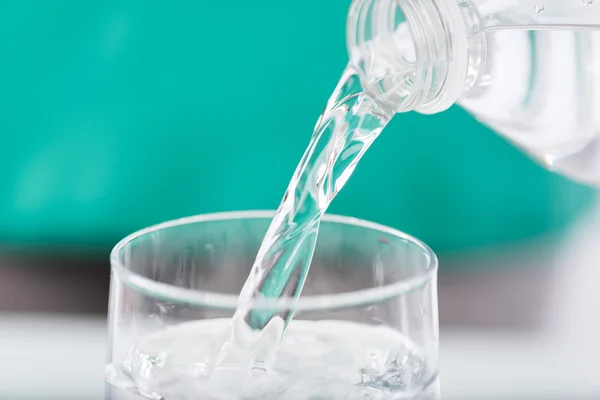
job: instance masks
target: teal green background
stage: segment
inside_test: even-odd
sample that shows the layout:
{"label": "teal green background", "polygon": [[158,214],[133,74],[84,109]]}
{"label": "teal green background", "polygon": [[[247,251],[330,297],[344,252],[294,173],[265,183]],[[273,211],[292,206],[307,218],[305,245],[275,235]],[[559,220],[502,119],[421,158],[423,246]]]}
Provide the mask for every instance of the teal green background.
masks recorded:
{"label": "teal green background", "polygon": [[[322,109],[346,63],[345,19],[349,1],[150,1],[3,0],[0,16],[1,83],[0,125],[3,141],[0,152],[0,239],[5,245],[110,246],[122,236],[144,226],[180,216],[227,210],[276,208]],[[592,191],[541,169],[457,107],[437,116],[398,115],[371,149],[330,211],[379,221],[418,235],[440,252],[514,241],[564,229],[592,198]]]}

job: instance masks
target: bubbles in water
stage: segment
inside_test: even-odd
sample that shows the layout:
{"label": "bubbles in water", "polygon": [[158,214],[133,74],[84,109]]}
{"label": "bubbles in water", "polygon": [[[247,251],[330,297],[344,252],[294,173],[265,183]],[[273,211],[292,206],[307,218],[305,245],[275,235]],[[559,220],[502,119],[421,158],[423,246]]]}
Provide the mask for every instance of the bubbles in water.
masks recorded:
{"label": "bubbles in water", "polygon": [[583,4],[586,6],[589,6],[593,4],[594,0],[583,0]]}
{"label": "bubbles in water", "polygon": [[[534,6],[534,11],[539,14],[545,11],[545,6],[539,4]],[[590,0],[585,0],[588,1]]]}
{"label": "bubbles in water", "polygon": [[[414,398],[413,394],[420,393],[435,373],[421,352],[403,335],[391,328],[338,321],[292,321],[282,343],[274,368],[262,368],[258,365],[214,367],[224,338],[223,330],[231,325],[229,319],[187,322],[140,339],[118,364],[107,367],[106,374],[110,383],[122,389],[142,394],[150,399],[189,400],[196,399],[245,400],[251,399],[272,400],[385,400]],[[276,334],[268,339],[278,338]]]}

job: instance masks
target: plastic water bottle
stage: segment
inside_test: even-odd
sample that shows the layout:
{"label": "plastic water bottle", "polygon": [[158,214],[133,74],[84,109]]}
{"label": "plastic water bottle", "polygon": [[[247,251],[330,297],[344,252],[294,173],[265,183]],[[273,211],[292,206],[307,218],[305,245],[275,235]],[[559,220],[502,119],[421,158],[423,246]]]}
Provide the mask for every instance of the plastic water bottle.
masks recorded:
{"label": "plastic water bottle", "polygon": [[[363,87],[384,106],[396,112],[415,111],[426,114],[442,112],[455,103],[461,106],[547,167],[581,182],[600,186],[600,0],[550,0],[354,0],[350,9],[347,22],[347,41],[351,64],[359,71]],[[460,134],[460,125],[439,134]]]}

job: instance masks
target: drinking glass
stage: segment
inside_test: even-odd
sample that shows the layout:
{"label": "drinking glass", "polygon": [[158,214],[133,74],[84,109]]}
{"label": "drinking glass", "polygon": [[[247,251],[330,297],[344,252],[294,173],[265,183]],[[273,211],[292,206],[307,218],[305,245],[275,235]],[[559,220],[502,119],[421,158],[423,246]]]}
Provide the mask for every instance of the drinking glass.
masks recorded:
{"label": "drinking glass", "polygon": [[230,339],[231,320],[237,305],[237,295],[243,286],[274,213],[266,211],[243,211],[196,216],[168,222],[142,230],[123,239],[112,251],[106,398],[111,400],[148,398],[169,400],[192,399],[330,400],[335,399],[439,399],[438,358],[437,260],[431,249],[417,239],[389,227],[353,218],[324,215],[314,256],[301,298],[259,299],[253,306],[257,309],[295,313],[282,338],[265,331],[259,332],[248,351],[259,351],[265,347],[279,349],[274,364],[265,370],[216,366],[223,343]]}

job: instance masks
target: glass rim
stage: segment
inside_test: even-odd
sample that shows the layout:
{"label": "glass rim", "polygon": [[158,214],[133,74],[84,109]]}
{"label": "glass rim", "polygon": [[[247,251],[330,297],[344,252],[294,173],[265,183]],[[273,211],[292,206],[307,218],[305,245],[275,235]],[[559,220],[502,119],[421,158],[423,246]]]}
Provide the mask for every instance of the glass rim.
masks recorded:
{"label": "glass rim", "polygon": [[[337,224],[357,226],[386,233],[409,242],[422,250],[427,260],[427,264],[422,271],[409,278],[382,286],[326,295],[302,296],[298,298],[288,297],[273,299],[262,298],[252,304],[252,308],[276,311],[313,311],[345,308],[377,303],[399,296],[421,287],[431,281],[437,272],[438,260],[432,249],[422,241],[408,234],[387,226],[361,219],[333,214],[324,214],[321,221]],[[133,289],[164,301],[195,307],[201,307],[213,309],[234,310],[238,307],[238,295],[233,295],[179,287],[155,281],[131,271],[121,262],[120,252],[136,239],[160,230],[204,222],[234,220],[272,219],[276,211],[264,210],[249,210],[247,211],[232,211],[203,214],[171,220],[150,226],[137,231],[125,237],[115,245],[110,254],[111,271],[119,277],[123,283]]]}

